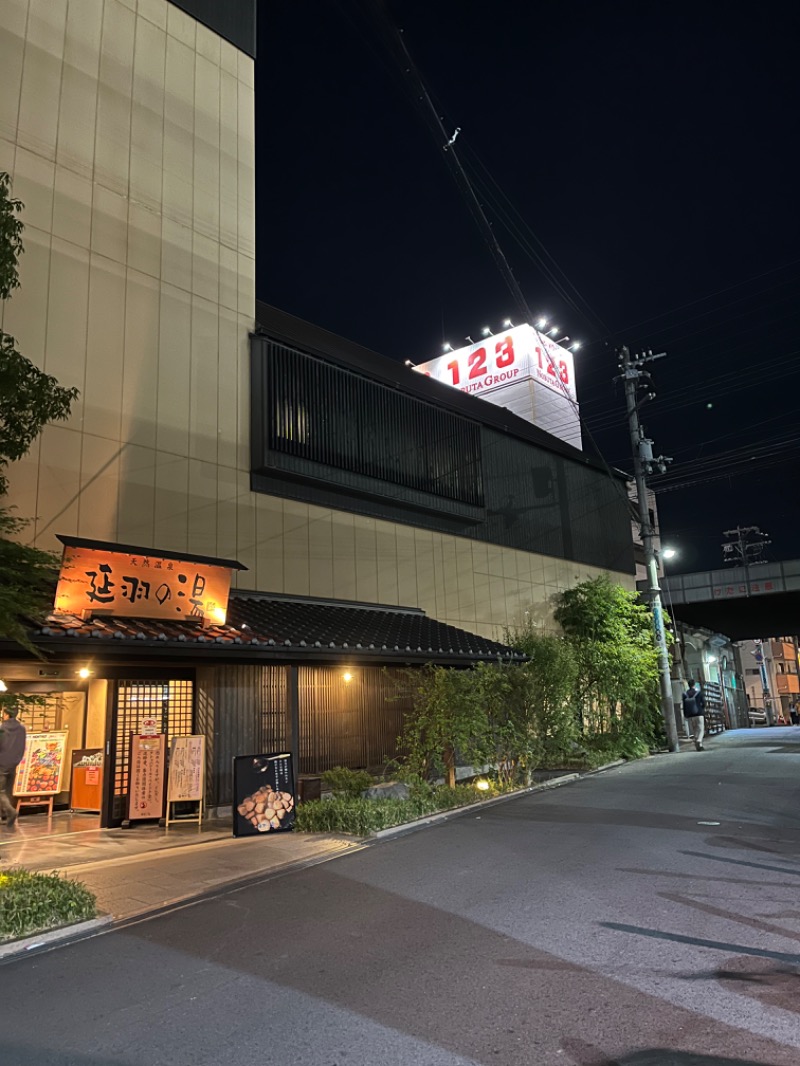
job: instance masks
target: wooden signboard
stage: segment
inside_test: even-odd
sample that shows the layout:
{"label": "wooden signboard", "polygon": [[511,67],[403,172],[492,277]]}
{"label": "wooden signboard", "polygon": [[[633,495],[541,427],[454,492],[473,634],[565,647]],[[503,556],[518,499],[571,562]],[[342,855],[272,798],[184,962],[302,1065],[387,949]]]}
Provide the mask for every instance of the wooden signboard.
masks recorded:
{"label": "wooden signboard", "polygon": [[[201,735],[173,737],[171,744],[168,776],[166,825],[172,821],[193,821],[202,822],[205,778],[205,736]],[[195,801],[198,805],[196,814],[192,816],[171,817],[171,805],[177,803],[191,803]]]}
{"label": "wooden signboard", "polygon": [[241,567],[236,563],[215,565],[210,562],[161,556],[156,552],[103,545],[92,547],[72,542],[65,544],[54,606],[55,613],[87,616],[93,613],[149,618],[188,619],[207,624],[225,624],[232,569]]}
{"label": "wooden signboard", "polygon": [[67,730],[50,732],[28,733],[26,739],[25,752],[16,772],[14,793],[18,798],[17,808],[23,805],[47,805],[52,815],[54,797],[60,792],[64,767],[67,736]]}
{"label": "wooden signboard", "polygon": [[154,736],[146,736],[132,735],[129,768],[128,797],[128,820],[162,819],[164,815],[166,746],[166,735],[161,734]]}
{"label": "wooden signboard", "polygon": [[90,749],[75,749],[72,753],[72,777],[70,807],[75,810],[102,812],[102,793],[104,762],[103,748],[92,748]]}

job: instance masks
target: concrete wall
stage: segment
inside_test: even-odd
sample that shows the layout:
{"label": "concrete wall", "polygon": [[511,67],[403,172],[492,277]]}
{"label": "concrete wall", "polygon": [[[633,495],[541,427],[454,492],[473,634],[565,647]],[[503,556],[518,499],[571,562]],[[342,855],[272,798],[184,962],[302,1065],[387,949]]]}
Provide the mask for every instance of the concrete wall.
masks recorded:
{"label": "concrete wall", "polygon": [[247,498],[248,336],[254,321],[254,170],[253,61],[165,0],[4,0],[0,8],[0,167],[12,175],[14,194],[25,202],[21,288],[4,308],[3,328],[17,338],[20,350],[42,368],[82,392],[69,424],[47,427],[32,451],[11,473],[13,498],[21,514],[35,516],[34,539],[41,548],[55,547],[55,532],[222,555],[236,554],[238,503]]}

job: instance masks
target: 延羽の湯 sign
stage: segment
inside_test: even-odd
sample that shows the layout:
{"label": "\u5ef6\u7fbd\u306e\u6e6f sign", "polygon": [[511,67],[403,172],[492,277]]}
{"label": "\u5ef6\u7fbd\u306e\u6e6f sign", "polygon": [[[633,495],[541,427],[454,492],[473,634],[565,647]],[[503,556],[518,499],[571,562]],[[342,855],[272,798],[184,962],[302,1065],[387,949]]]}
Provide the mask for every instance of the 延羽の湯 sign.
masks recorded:
{"label": "\u5ef6\u7fbd\u306e\u6e6f sign", "polygon": [[92,613],[149,618],[190,619],[213,624],[223,624],[226,619],[232,568],[240,568],[237,563],[214,565],[207,561],[160,555],[156,552],[105,545],[95,547],[70,543],[66,538],[54,607],[55,613],[83,616]]}

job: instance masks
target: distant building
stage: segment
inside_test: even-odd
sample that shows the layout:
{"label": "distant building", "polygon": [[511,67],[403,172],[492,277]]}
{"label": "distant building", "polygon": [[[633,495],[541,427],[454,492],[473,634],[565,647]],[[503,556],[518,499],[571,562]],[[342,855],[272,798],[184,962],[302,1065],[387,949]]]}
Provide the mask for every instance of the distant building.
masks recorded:
{"label": "distant building", "polygon": [[790,706],[800,702],[800,677],[798,673],[798,637],[782,637],[773,639],[740,641],[738,645],[744,671],[744,677],[749,705],[773,725],[781,721],[790,723]]}

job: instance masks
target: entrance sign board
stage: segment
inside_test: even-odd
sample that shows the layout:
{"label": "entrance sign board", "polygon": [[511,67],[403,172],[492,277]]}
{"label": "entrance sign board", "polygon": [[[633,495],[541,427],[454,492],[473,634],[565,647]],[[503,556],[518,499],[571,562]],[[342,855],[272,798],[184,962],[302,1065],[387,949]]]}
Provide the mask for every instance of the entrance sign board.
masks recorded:
{"label": "entrance sign board", "polygon": [[72,538],[62,538],[64,548],[54,607],[54,613],[84,616],[92,614],[177,620],[188,619],[209,624],[223,624],[226,620],[232,569],[242,569],[241,564],[222,560],[211,560],[99,542],[89,542]]}
{"label": "entrance sign board", "polygon": [[128,820],[161,819],[164,815],[164,796],[166,752],[166,735],[160,734],[156,736],[146,736],[132,735],[129,768],[128,795]]}
{"label": "entrance sign board", "polygon": [[67,730],[50,732],[28,733],[23,757],[17,768],[14,789],[15,796],[51,797],[57,795],[61,790],[65,758]]}
{"label": "entrance sign board", "polygon": [[292,830],[295,819],[295,795],[293,767],[291,753],[241,756],[233,757],[234,790],[233,813],[233,835],[237,837]]}
{"label": "entrance sign board", "polygon": [[205,769],[205,736],[201,735],[173,737],[171,744],[169,764],[167,798],[169,802],[183,802],[202,801],[204,797]]}

